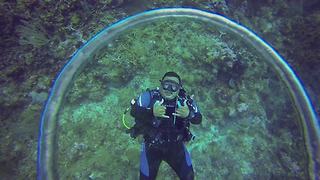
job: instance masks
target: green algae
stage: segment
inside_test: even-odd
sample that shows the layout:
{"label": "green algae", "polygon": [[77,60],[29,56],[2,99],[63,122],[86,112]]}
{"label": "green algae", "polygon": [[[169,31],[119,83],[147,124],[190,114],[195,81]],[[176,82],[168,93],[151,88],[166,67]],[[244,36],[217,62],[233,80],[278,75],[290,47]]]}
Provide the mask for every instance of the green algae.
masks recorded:
{"label": "green algae", "polygon": [[[64,178],[108,178],[120,179],[129,177],[135,179],[138,175],[140,142],[129,137],[121,123],[121,116],[123,112],[129,105],[129,101],[147,88],[154,88],[159,85],[158,81],[166,71],[177,71],[183,79],[183,85],[190,94],[194,94],[204,118],[201,126],[193,126],[192,130],[196,136],[196,141],[190,142],[187,146],[191,153],[197,178],[202,179],[212,177],[219,179],[234,178],[263,178],[280,177],[297,178],[306,177],[306,165],[302,139],[302,135],[297,132],[296,123],[292,127],[280,126],[276,123],[287,124],[297,118],[292,107],[288,106],[290,99],[274,74],[258,55],[239,40],[229,37],[213,27],[208,28],[205,24],[174,19],[167,21],[160,21],[130,30],[113,40],[106,49],[89,64],[77,78],[68,94],[62,111],[59,118],[59,157],[59,174]],[[165,165],[161,165],[160,174],[166,178],[175,178],[173,171]],[[283,118],[282,111],[288,112],[288,116]],[[238,61],[245,65],[236,68]],[[293,134],[301,138],[294,139]],[[263,103],[267,97],[268,104]],[[129,123],[133,119],[128,117]],[[292,129],[296,129],[292,134]],[[278,110],[274,111],[275,106]]]}
{"label": "green algae", "polygon": [[[22,111],[29,111],[26,104],[30,98],[27,95],[35,85],[43,79],[35,78],[29,79],[25,82],[19,78],[11,77],[10,74],[28,69],[28,72],[21,76],[31,76],[46,77],[43,90],[48,91],[50,83],[65,62],[76,49],[80,41],[77,33],[83,34],[84,39],[88,39],[105,26],[129,14],[126,9],[106,10],[111,2],[110,0],[98,1],[94,14],[89,10],[83,10],[77,1],[59,2],[47,0],[42,2],[30,1],[19,1],[1,2],[1,21],[4,26],[1,32],[12,37],[5,36],[2,42],[4,47],[2,59],[1,88],[2,95],[0,100],[2,109],[1,119],[3,138],[11,137],[11,142],[15,142],[15,137],[10,131],[15,128],[17,133],[20,127],[19,123],[25,119],[15,117]],[[235,8],[229,7],[230,11],[224,14],[250,27],[267,39],[298,71],[305,83],[313,87],[315,94],[319,94],[317,86],[319,82],[316,65],[319,53],[315,52],[313,45],[317,42],[319,23],[316,12],[303,14],[308,17],[304,20],[286,14],[291,11],[284,1],[272,2],[269,8],[264,8],[260,12],[260,8],[266,5],[262,2],[259,8],[247,9],[252,1],[244,1]],[[50,36],[48,46],[34,46],[29,43],[28,47],[19,45],[20,34],[12,35],[12,30],[19,28],[15,21],[20,19],[27,20],[29,24],[40,24],[46,27],[45,36]],[[35,159],[28,161],[23,160],[5,143],[1,143],[1,152],[8,155],[6,159],[2,159],[7,166],[3,169],[9,169],[11,177],[17,174],[24,178],[29,174],[31,179],[35,178],[35,169]],[[264,108],[272,115],[268,116],[273,124],[272,133],[281,134],[276,126],[295,129],[296,125],[289,126],[295,117],[285,117],[285,121],[277,116],[284,108],[276,108],[284,104],[279,98],[273,98],[269,95],[270,91],[263,91],[260,96],[265,103]],[[223,97],[221,102],[216,100],[215,92],[202,92],[199,98],[211,100],[212,106],[211,110],[203,109],[208,120],[206,125],[214,122],[222,126],[228,124],[224,119],[224,115],[230,112],[235,112],[237,105],[233,105],[225,110],[224,106],[229,105]],[[89,18],[83,18],[78,30],[71,30],[72,25],[70,17],[81,12]],[[195,72],[184,81],[188,84],[195,82],[200,82],[207,73],[199,71]],[[135,84],[141,85],[141,89],[155,86],[152,80],[135,80]],[[105,92],[99,90],[82,94],[81,97],[92,93],[90,100],[99,101],[100,94]],[[245,103],[251,96],[250,91],[242,90],[238,100]],[[194,3],[190,2],[193,6],[216,11],[216,9],[205,5],[206,1],[198,1]],[[154,2],[166,6],[170,5],[179,6],[181,2],[160,0]],[[192,53],[183,47],[181,54],[183,59],[192,59]],[[34,116],[36,120],[40,113],[40,108],[36,111],[30,111],[30,117]],[[263,23],[273,23],[273,28],[265,30],[260,28],[267,26]],[[302,141],[301,134],[293,132],[293,138],[299,138],[295,141]],[[36,148],[24,150],[33,156]],[[260,16],[245,15],[247,11],[255,12]],[[127,94],[121,102],[125,102],[128,97],[136,96]],[[211,82],[216,82],[217,77],[211,77]],[[85,87],[81,87],[78,92],[85,92]],[[263,85],[256,85],[257,89],[262,89]],[[21,58],[25,55],[26,64]],[[284,139],[290,142],[290,136]],[[266,81],[268,77],[259,79]],[[76,99],[78,95],[70,95]],[[214,67],[211,73],[216,73]],[[36,131],[37,124],[32,129]],[[163,55],[160,60],[167,58]],[[29,123],[20,123],[24,126]],[[24,132],[34,133],[29,130]],[[233,1],[238,4],[241,1]],[[280,26],[280,32],[276,27]],[[253,72],[252,76],[258,74]],[[189,89],[194,92],[198,90]],[[29,45],[33,47],[31,51]],[[268,90],[268,86],[263,89]],[[17,84],[23,82],[23,85]]]}

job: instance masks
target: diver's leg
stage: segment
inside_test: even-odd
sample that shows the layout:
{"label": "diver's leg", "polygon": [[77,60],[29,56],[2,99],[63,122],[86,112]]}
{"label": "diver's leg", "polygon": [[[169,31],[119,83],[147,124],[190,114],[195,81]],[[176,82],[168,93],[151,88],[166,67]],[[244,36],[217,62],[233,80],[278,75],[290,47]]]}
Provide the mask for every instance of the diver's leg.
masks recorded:
{"label": "diver's leg", "polygon": [[147,144],[143,143],[142,146],[140,160],[140,180],[154,180],[156,177],[161,161],[161,156],[160,151],[155,148],[149,147]]}
{"label": "diver's leg", "polygon": [[186,148],[185,147],[185,146],[182,142],[171,146],[171,148],[169,151],[166,155],[164,159],[173,169],[179,177],[182,180],[193,180],[194,178],[194,173],[191,161],[190,155]]}

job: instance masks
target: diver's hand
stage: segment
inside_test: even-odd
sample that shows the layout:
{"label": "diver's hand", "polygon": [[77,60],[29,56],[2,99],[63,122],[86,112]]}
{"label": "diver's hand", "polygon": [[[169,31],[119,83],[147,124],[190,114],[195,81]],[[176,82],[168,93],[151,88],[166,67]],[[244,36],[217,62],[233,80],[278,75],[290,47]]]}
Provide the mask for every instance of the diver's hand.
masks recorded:
{"label": "diver's hand", "polygon": [[188,116],[190,112],[190,111],[186,102],[188,101],[186,100],[185,100],[182,106],[181,106],[177,109],[175,113],[172,113],[173,115],[183,118],[189,117]]}
{"label": "diver's hand", "polygon": [[160,103],[160,101],[156,101],[154,105],[153,106],[153,115],[156,117],[164,118],[168,118],[170,117],[165,115],[166,111],[166,107],[162,105],[164,101],[163,98]]}

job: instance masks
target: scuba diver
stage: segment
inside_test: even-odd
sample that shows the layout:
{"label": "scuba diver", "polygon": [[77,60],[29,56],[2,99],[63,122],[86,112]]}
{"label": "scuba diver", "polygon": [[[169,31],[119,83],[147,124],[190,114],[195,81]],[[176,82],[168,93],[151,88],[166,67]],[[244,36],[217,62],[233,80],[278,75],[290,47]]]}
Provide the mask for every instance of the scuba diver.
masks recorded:
{"label": "scuba diver", "polygon": [[200,124],[202,120],[202,116],[193,98],[186,94],[186,92],[182,87],[181,78],[176,72],[166,72],[160,81],[161,85],[160,88],[144,91],[138,98],[131,100],[131,109],[130,113],[135,119],[135,125],[127,132],[134,138],[139,135],[143,135],[144,141],[142,145],[140,160],[140,180],[149,179],[155,179],[161,162],[164,161],[168,163],[181,180],[187,180],[194,179],[194,173],[189,152],[187,150],[184,144],[194,138],[189,129],[190,123],[195,124]]}

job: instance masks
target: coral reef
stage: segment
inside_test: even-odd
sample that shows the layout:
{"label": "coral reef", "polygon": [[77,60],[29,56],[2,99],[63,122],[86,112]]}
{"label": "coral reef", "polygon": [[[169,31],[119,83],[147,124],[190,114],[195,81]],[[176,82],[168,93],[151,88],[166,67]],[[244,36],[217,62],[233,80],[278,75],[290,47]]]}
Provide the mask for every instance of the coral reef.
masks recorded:
{"label": "coral reef", "polygon": [[[147,88],[158,86],[158,80],[166,70],[174,70],[181,74],[186,88],[191,94],[195,94],[205,118],[202,125],[193,129],[198,138],[187,146],[191,150],[197,178],[207,180],[209,174],[218,179],[281,179],[306,179],[306,157],[300,128],[285,88],[272,70],[253,52],[236,40],[212,27],[207,27],[203,24],[183,22],[169,23],[165,21],[138,29],[134,29],[109,45],[105,54],[102,54],[80,74],[66,98],[66,107],[60,117],[60,148],[68,153],[60,154],[59,168],[69,167],[70,173],[60,170],[62,179],[104,179],[109,176],[118,179],[135,179],[138,175],[139,142],[132,141],[123,132],[119,119],[122,112],[128,105],[129,100]],[[54,0],[32,1],[0,1],[0,54],[0,126],[0,147],[1,161],[0,175],[1,179],[36,179],[36,150],[39,120],[43,103],[57,74],[78,48],[106,26],[143,10],[164,7],[189,7],[202,9],[227,16],[253,30],[275,48],[295,70],[304,83],[319,113],[320,112],[319,65],[319,15],[318,2],[314,0],[307,1],[295,0],[286,1],[222,0],[158,0],[152,1],[140,0],[52,1]],[[164,179],[172,179],[176,178],[170,167],[162,164],[159,174]],[[127,174],[122,173],[114,167],[122,167]],[[109,104],[117,104],[119,108],[111,108]]]}
{"label": "coral reef", "polygon": [[[173,70],[179,73],[183,79],[184,88],[195,95],[204,117],[203,122],[199,127],[191,127],[197,139],[186,146],[191,153],[197,178],[202,179],[209,178],[225,179],[244,178],[253,179],[257,178],[268,179],[276,177],[299,178],[307,177],[305,156],[302,139],[296,140],[292,137],[302,137],[298,127],[294,109],[290,104],[290,99],[285,88],[275,74],[259,55],[249,47],[241,42],[230,38],[227,33],[221,36],[221,31],[212,28],[208,31],[205,24],[175,19],[169,19],[153,23],[127,31],[108,45],[101,55],[92,61],[76,79],[66,98],[72,97],[72,101],[65,103],[59,119],[59,172],[63,179],[73,178],[88,179],[110,178],[117,179],[127,178],[135,179],[137,175],[139,162],[139,141],[131,140],[121,124],[120,116],[127,107],[131,99],[147,88],[154,88],[158,85],[157,81],[167,70]],[[174,174],[168,166],[162,165],[159,174],[164,178],[175,178]]]}
{"label": "coral reef", "polygon": [[49,38],[46,35],[46,33],[44,29],[41,25],[33,23],[28,22],[26,21],[22,21],[22,24],[18,26],[17,27],[16,31],[19,36],[19,44],[22,46],[27,45],[31,45],[35,48],[40,48],[40,47],[45,45],[49,42]]}

